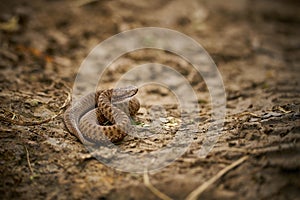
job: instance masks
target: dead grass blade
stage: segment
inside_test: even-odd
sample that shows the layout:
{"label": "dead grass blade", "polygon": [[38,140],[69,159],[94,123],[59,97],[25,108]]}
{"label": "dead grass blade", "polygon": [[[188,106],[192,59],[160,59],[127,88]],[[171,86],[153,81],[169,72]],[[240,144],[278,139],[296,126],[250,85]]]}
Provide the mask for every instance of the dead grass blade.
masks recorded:
{"label": "dead grass blade", "polygon": [[224,175],[234,168],[241,164],[242,163],[249,158],[247,157],[249,156],[244,156],[230,165],[226,167],[220,171],[214,176],[210,179],[198,187],[189,194],[186,198],[186,200],[197,200],[200,195],[210,186],[214,183]]}
{"label": "dead grass blade", "polygon": [[145,186],[155,195],[159,198],[163,200],[173,200],[170,197],[160,191],[152,185],[149,179],[148,171],[146,170],[144,171],[144,175],[143,177]]}

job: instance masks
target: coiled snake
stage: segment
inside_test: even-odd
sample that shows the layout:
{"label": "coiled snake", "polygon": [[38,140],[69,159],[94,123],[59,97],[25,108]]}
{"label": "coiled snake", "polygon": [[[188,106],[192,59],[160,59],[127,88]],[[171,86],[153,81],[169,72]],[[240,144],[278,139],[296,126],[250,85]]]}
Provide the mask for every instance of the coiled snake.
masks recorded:
{"label": "coiled snake", "polygon": [[[131,127],[131,122],[128,115],[135,115],[140,107],[139,101],[134,97],[138,90],[138,88],[134,86],[128,86],[128,87],[113,89],[95,91],[81,98],[70,106],[65,112],[64,117],[64,121],[66,126],[71,133],[78,137],[83,144],[107,143],[108,141],[115,142],[121,141],[127,134]],[[109,125],[102,125],[108,122],[112,123]]]}

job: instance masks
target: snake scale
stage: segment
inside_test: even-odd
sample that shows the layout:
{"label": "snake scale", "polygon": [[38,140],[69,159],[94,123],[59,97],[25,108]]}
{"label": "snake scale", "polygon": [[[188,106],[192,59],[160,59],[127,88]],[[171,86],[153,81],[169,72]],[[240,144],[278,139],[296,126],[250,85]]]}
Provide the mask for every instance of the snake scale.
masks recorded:
{"label": "snake scale", "polygon": [[73,134],[84,144],[91,145],[100,143],[115,142],[121,141],[127,134],[131,127],[131,122],[128,115],[135,115],[140,107],[139,101],[134,97],[139,89],[134,86],[129,86],[127,87],[114,89],[100,90],[87,94],[89,95],[84,96],[74,103],[65,111],[64,118],[65,124],[69,131]]}

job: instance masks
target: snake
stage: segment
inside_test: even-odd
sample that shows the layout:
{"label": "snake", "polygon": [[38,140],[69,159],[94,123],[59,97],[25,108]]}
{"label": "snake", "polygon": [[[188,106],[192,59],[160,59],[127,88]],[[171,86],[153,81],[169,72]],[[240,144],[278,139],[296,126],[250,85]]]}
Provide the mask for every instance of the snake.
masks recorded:
{"label": "snake", "polygon": [[136,114],[140,108],[140,104],[138,100],[135,96],[138,92],[138,88],[134,86],[126,86],[128,87],[102,90],[97,90],[96,92],[92,92],[80,98],[68,107],[64,114],[64,121],[68,130],[74,135],[84,144],[88,145],[101,144],[111,142],[115,143],[123,140],[132,127],[130,117]]}

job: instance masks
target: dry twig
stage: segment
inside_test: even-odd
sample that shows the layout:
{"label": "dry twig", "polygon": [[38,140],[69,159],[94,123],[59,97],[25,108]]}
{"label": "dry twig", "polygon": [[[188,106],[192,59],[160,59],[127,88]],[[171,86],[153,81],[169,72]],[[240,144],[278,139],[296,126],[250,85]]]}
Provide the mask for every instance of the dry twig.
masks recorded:
{"label": "dry twig", "polygon": [[210,179],[198,187],[194,190],[187,196],[186,200],[195,200],[210,186],[224,175],[229,171],[242,163],[249,158],[247,157],[249,156],[244,156],[230,165],[226,167],[220,171],[214,176]]}
{"label": "dry twig", "polygon": [[161,199],[164,200],[173,200],[170,197],[165,194],[161,192],[156,188],[152,185],[149,179],[149,176],[147,170],[144,171],[144,175],[143,177],[145,186],[155,195]]}
{"label": "dry twig", "polygon": [[33,174],[33,169],[32,169],[29,157],[29,153],[27,148],[28,147],[24,146],[26,151],[26,155],[27,161],[31,174]]}

